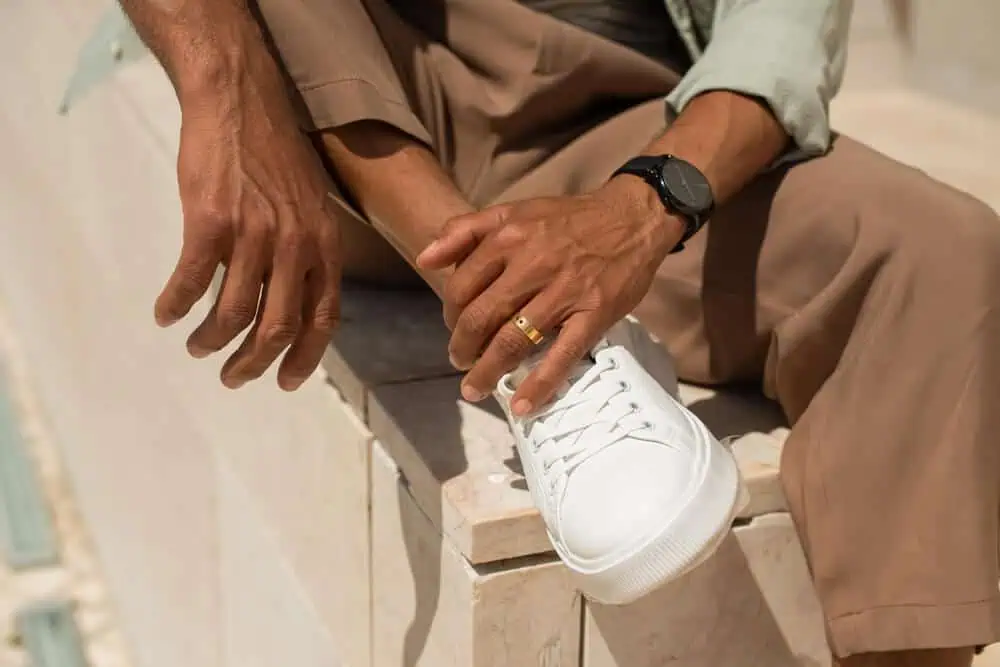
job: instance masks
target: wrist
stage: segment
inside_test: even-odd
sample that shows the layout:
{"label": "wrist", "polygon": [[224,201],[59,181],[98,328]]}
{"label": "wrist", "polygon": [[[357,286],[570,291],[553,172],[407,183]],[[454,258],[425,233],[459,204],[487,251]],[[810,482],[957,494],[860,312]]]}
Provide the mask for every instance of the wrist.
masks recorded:
{"label": "wrist", "polygon": [[641,177],[629,174],[620,174],[610,180],[600,188],[600,192],[614,202],[616,207],[620,207],[624,214],[638,223],[642,229],[650,233],[657,254],[664,256],[674,249],[681,240],[687,228],[686,222],[678,215],[667,209],[654,188],[644,181]]}
{"label": "wrist", "polygon": [[202,3],[189,3],[198,16],[178,16],[159,27],[154,51],[169,76],[182,105],[188,101],[196,103],[218,98],[238,84],[248,75],[254,75],[258,79],[265,77],[274,82],[267,85],[282,86],[280,73],[267,48],[259,27],[246,9],[228,2],[221,2],[209,9]]}

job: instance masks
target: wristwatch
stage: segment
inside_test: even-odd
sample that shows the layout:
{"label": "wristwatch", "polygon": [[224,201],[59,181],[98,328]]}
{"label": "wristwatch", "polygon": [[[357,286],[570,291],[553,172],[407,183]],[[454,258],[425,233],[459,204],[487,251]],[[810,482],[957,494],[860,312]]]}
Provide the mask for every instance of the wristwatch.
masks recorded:
{"label": "wristwatch", "polygon": [[621,174],[630,174],[640,177],[655,190],[666,210],[682,218],[687,226],[681,239],[670,253],[678,252],[684,248],[684,244],[705,225],[714,208],[714,199],[710,184],[701,171],[687,161],[671,155],[639,156],[630,160],[613,174],[612,178]]}

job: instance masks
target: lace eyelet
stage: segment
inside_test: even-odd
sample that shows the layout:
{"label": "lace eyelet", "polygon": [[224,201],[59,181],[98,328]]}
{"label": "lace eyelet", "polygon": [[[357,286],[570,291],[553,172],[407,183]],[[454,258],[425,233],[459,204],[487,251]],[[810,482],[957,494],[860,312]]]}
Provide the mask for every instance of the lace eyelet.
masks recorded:
{"label": "lace eyelet", "polygon": [[642,425],[643,429],[650,429],[654,428],[652,423],[648,421],[644,421]]}
{"label": "lace eyelet", "polygon": [[624,391],[629,391],[631,388],[629,383],[625,381],[620,381],[619,383],[619,387]]}
{"label": "lace eyelet", "polygon": [[609,364],[609,370],[616,370],[620,367],[616,359],[612,358],[608,360]]}
{"label": "lace eyelet", "polygon": [[634,414],[640,411],[640,407],[637,403],[633,402],[632,401],[629,405],[631,412],[632,413]]}

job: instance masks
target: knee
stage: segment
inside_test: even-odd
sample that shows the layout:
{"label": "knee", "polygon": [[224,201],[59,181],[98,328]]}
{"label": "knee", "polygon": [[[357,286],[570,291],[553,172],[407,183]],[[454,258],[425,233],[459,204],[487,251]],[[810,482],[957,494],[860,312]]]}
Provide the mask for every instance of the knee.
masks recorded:
{"label": "knee", "polygon": [[924,176],[921,189],[911,188],[905,199],[892,203],[893,211],[886,215],[888,222],[889,249],[897,265],[903,267],[919,283],[933,283],[936,288],[992,299],[1000,290],[1000,216],[988,205],[974,197]]}
{"label": "knee", "polygon": [[976,263],[1000,262],[1000,217],[990,206],[970,195],[949,188],[950,193],[939,195],[935,201],[929,202],[925,225],[934,225],[938,233],[931,235],[930,239],[937,248],[952,246],[952,250],[945,254],[955,258],[964,257]]}
{"label": "knee", "polygon": [[970,269],[969,273],[989,282],[989,286],[994,294],[1000,274],[1000,218],[992,208],[978,199],[964,193],[957,193],[948,204],[939,208],[937,224],[939,231],[932,240],[943,265],[955,270],[957,276],[962,265]]}

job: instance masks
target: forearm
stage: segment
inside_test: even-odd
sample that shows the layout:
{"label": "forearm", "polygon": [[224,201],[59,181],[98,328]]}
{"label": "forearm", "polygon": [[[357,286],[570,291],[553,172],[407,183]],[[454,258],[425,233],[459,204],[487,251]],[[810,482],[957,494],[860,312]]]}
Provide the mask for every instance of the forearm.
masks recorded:
{"label": "forearm", "polygon": [[743,188],[755,177],[781,155],[788,145],[790,138],[765,105],[747,97],[724,91],[712,91],[693,99],[672,125],[643,152],[648,155],[673,154],[693,164],[703,172],[711,184],[717,204],[723,203]]}
{"label": "forearm", "polygon": [[[425,145],[389,125],[376,121],[362,121],[324,132],[323,141],[340,181],[371,224],[413,265],[417,255],[438,236],[450,218],[472,212],[473,208],[463,196],[432,153]],[[431,287],[440,293],[447,271],[419,271]]]}
{"label": "forearm", "polygon": [[121,0],[122,6],[140,36],[164,68],[182,102],[187,98],[235,92],[235,80],[249,75],[262,94],[284,96],[280,71],[269,52],[260,30],[245,0]]}
{"label": "forearm", "polygon": [[[405,134],[379,122],[360,122],[324,134],[324,142],[339,176],[360,207],[382,234],[410,261],[436,236],[449,218],[473,211],[427,148]],[[695,99],[671,127],[645,150],[645,154],[674,154],[698,166],[711,182],[717,202],[724,202],[776,159],[787,146],[789,137],[764,105],[743,96],[726,92],[709,92]]]}

